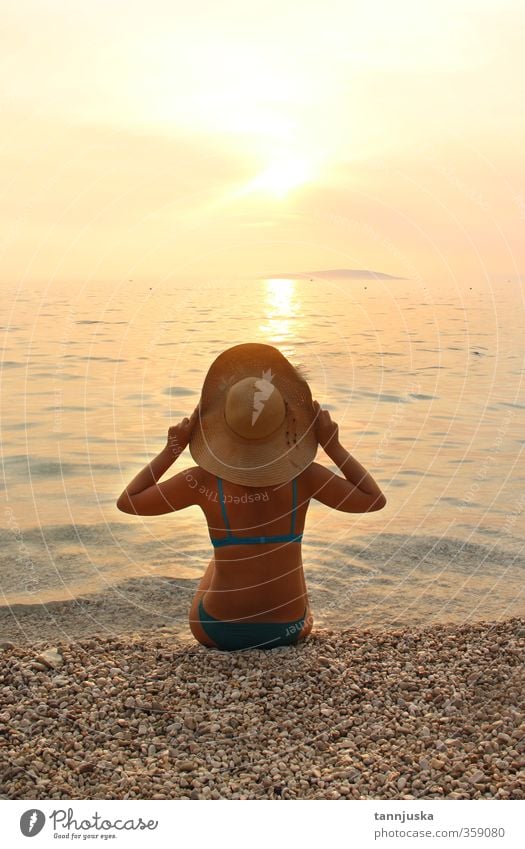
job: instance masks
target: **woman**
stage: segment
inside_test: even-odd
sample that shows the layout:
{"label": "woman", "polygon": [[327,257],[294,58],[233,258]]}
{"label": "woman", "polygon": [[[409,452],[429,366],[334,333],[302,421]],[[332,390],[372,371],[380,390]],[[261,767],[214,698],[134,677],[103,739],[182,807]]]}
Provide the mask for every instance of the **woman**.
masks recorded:
{"label": "woman", "polygon": [[[342,512],[357,513],[382,510],[387,500],[372,477],[339,443],[338,426],[312,397],[307,382],[278,350],[269,345],[250,343],[229,348],[212,363],[204,382],[200,402],[190,418],[169,429],[167,445],[160,454],[135,477],[119,498],[116,506],[125,513],[154,516],[198,504],[205,516],[214,552],[191,605],[189,624],[194,637],[204,646],[227,650],[265,648],[297,643],[311,632],[313,620],[309,607],[301,556],[301,542],[307,509],[312,498]],[[188,444],[196,465],[159,484],[159,480]],[[345,476],[341,477],[314,461],[319,443]]]}

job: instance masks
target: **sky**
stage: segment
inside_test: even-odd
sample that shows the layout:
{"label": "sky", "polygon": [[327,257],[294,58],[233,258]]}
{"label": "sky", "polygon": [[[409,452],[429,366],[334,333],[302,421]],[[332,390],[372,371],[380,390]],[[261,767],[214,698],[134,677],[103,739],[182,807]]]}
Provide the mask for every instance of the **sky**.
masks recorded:
{"label": "sky", "polygon": [[349,281],[359,275],[461,283],[508,279],[519,282],[525,267],[525,164],[522,152],[525,139],[524,3],[504,0],[446,0],[424,3],[401,0],[238,2],[91,1],[23,0],[16,5],[1,0],[0,66],[0,285],[118,285],[129,278],[153,285],[196,279],[221,280],[347,270]]}

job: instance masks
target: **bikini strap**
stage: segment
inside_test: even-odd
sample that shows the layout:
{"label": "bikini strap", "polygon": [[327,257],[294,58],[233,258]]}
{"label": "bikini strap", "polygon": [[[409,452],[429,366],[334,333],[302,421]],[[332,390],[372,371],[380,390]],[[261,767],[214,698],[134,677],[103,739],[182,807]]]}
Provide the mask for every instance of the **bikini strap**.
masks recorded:
{"label": "bikini strap", "polygon": [[217,477],[217,486],[220,499],[222,513],[225,525],[225,526],[231,536],[231,528],[228,519],[226,511],[224,495],[222,482],[221,478]]}
{"label": "bikini strap", "polygon": [[291,530],[291,534],[294,535],[295,523],[296,510],[297,498],[297,482],[295,477],[292,483],[293,483],[292,494],[292,507]]}

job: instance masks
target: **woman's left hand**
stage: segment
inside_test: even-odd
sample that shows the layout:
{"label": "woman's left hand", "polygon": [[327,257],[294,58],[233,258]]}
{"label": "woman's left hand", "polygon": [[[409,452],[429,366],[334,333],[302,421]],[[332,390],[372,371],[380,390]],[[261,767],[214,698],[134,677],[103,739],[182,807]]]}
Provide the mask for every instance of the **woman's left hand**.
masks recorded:
{"label": "woman's left hand", "polygon": [[191,415],[190,418],[186,417],[176,425],[169,427],[166,448],[174,454],[178,456],[186,447],[190,440],[192,431],[198,417],[199,411],[198,405]]}

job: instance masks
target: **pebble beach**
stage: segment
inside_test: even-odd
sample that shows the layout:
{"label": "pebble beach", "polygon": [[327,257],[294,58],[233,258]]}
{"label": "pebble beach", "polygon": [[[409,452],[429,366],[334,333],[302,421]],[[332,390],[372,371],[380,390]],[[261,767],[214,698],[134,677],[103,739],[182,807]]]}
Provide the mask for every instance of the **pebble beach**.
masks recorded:
{"label": "pebble beach", "polygon": [[0,797],[8,799],[525,799],[524,647],[525,619],[515,618],[501,621],[395,629],[315,630],[300,646],[226,653],[179,640],[168,627],[124,635],[0,643]]}

